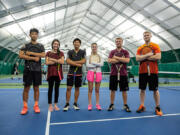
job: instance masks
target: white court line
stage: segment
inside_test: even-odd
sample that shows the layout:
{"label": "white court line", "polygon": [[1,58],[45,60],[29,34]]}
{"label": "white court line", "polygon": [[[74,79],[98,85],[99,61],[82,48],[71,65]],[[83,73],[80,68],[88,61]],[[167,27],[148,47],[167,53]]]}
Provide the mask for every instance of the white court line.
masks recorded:
{"label": "white court line", "polygon": [[[79,121],[65,122],[54,123],[50,123],[51,126],[58,125],[63,125],[72,124],[85,123],[100,122],[110,121],[125,120],[137,119],[150,118],[159,117],[161,116],[155,115],[150,115],[148,116],[131,117],[123,117],[119,118],[107,119],[91,120]],[[180,116],[180,113],[175,113],[177,114],[165,114],[162,116],[161,117],[175,116]]]}
{"label": "white court line", "polygon": [[49,135],[50,122],[51,112],[48,110],[47,120],[46,127],[45,135]]}

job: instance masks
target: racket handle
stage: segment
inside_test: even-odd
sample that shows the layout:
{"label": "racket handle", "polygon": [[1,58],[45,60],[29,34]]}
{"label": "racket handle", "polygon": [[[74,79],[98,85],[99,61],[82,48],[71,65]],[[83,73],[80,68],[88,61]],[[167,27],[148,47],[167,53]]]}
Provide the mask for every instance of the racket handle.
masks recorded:
{"label": "racket handle", "polygon": [[147,66],[148,76],[150,76],[150,68],[148,64]]}
{"label": "racket handle", "polygon": [[60,71],[58,71],[59,79],[62,80],[61,76]]}
{"label": "racket handle", "polygon": [[117,77],[119,82],[120,80],[120,72],[118,72],[118,76]]}

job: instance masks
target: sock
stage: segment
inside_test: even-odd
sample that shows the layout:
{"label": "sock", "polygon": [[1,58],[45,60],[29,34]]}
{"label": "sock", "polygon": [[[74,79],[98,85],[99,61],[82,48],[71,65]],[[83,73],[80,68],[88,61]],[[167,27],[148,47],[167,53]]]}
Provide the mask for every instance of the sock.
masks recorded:
{"label": "sock", "polygon": [[38,101],[35,101],[35,102],[34,106],[38,105]]}
{"label": "sock", "polygon": [[24,107],[28,107],[27,103],[28,102],[24,101],[23,102]]}

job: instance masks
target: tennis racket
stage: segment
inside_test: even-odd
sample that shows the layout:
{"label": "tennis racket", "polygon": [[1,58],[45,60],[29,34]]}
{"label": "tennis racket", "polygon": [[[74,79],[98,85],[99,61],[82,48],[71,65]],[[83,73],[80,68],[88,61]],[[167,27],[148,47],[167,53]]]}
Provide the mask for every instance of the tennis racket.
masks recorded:
{"label": "tennis racket", "polygon": [[[151,53],[152,52],[153,54],[153,48],[152,50],[151,46],[147,45],[145,46],[141,49],[141,50],[140,54],[143,55],[148,54],[146,53]],[[150,75],[150,69],[149,62],[151,61],[147,60],[142,61],[145,62],[146,62],[147,66],[147,70],[149,77]]]}
{"label": "tennis racket", "polygon": [[[61,74],[60,70],[61,72],[61,64],[57,63],[57,68],[59,79],[62,80]],[[52,55],[49,55],[50,58],[53,58]],[[61,55],[59,55],[59,58],[61,58]]]}
{"label": "tennis racket", "polygon": [[58,75],[60,80],[62,80],[61,73],[60,74],[61,69],[60,71],[61,67],[61,66],[62,65],[58,64]]}
{"label": "tennis racket", "polygon": [[[117,72],[117,80],[120,81],[120,73],[122,66],[123,68],[123,63],[119,62],[115,64],[118,74]],[[113,55],[116,56],[121,57],[125,57],[122,51],[118,52],[117,52]]]}
{"label": "tennis racket", "polygon": [[[60,80],[62,80],[61,73],[60,74],[61,70],[61,64],[58,63],[58,75]],[[61,53],[59,51],[59,56],[61,59]]]}
{"label": "tennis racket", "polygon": [[77,73],[78,67],[76,67],[74,71],[73,77],[74,81],[75,84],[76,71]]}
{"label": "tennis racket", "polygon": [[[89,61],[89,63],[100,63],[101,61],[101,59],[99,55],[97,54],[95,55],[91,55]],[[97,66],[94,71],[94,79],[96,79],[96,76]]]}

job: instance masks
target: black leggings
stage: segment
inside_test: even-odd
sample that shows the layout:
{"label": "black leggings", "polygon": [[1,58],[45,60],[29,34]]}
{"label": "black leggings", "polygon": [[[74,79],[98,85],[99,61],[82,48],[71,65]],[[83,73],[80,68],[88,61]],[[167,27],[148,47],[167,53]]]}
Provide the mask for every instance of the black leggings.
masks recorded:
{"label": "black leggings", "polygon": [[49,77],[48,80],[48,87],[49,85],[48,92],[48,103],[51,104],[52,104],[52,97],[54,82],[55,84],[55,91],[54,95],[55,93],[54,103],[58,103],[59,91],[59,89],[60,81],[58,76],[51,76],[53,77]]}

